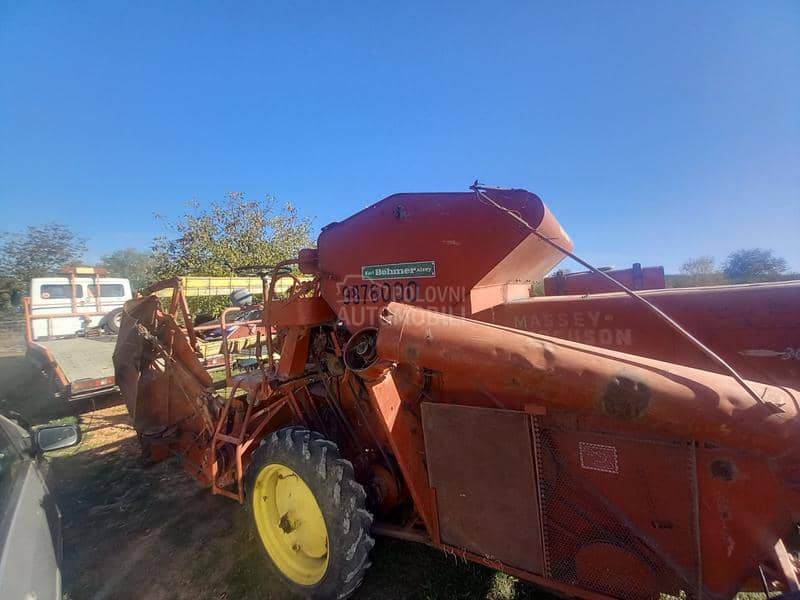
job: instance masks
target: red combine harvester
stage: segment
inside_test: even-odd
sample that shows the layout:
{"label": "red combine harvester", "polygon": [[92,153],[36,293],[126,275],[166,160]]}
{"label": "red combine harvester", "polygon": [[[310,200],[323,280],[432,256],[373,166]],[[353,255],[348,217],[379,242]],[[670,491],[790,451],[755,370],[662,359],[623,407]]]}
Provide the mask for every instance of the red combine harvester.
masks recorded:
{"label": "red combine harvester", "polygon": [[[742,589],[766,590],[797,598],[796,530],[800,517],[800,282],[750,286],[622,292],[530,298],[530,287],[572,251],[572,242],[542,201],[529,191],[475,187],[464,193],[396,194],[322,230],[317,247],[272,268],[264,296],[265,353],[254,370],[232,377],[230,392],[217,394],[186,333],[152,296],[128,302],[115,354],[116,376],[147,457],[154,461],[179,454],[187,471],[213,491],[247,504],[270,564],[295,594],[310,598],[346,598],[361,584],[375,534],[421,542],[506,572],[562,595],[585,598],[653,598],[665,593],[693,598],[730,598]],[[295,278],[289,294],[276,296],[276,282],[291,275],[288,265],[312,277],[308,282]]]}
{"label": "red combine harvester", "polygon": [[551,296],[578,295],[593,294],[618,291],[617,283],[621,283],[633,290],[656,289],[662,289],[666,287],[666,281],[663,267],[648,267],[642,268],[640,263],[636,263],[629,269],[614,269],[610,268],[600,269],[614,281],[590,271],[578,272],[569,272],[559,271],[554,275],[546,277],[543,282],[544,295]]}

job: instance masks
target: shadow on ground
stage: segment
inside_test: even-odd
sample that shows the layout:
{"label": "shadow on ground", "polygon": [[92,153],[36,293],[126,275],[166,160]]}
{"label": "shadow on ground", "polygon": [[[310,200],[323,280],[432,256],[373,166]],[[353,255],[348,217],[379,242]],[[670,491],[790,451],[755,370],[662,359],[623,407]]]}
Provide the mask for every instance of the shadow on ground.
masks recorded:
{"label": "shadow on ground", "polygon": [[[64,575],[66,595],[71,599],[106,598],[192,599],[197,598],[274,599],[289,597],[280,583],[270,572],[257,539],[253,536],[248,510],[225,498],[212,495],[183,473],[176,461],[169,461],[144,470],[139,463],[137,440],[127,424],[120,425],[121,407],[95,412],[93,424],[86,418],[87,447],[50,460],[55,493],[64,515]],[[547,597],[511,578],[416,544],[380,538],[376,546],[366,581],[354,597],[361,600],[450,598],[500,600]]]}
{"label": "shadow on ground", "polygon": [[0,412],[14,411],[22,415],[30,424],[37,425],[55,421],[75,421],[79,415],[120,403],[121,399],[118,394],[110,394],[100,397],[71,402],[66,399],[54,397],[51,385],[47,378],[41,373],[22,355],[0,356]]}
{"label": "shadow on ground", "polygon": [[[198,599],[280,599],[289,597],[277,578],[270,572],[258,540],[254,537],[247,509],[230,500],[211,494],[183,472],[175,459],[145,469],[140,462],[138,443],[124,406],[118,404],[118,397],[80,406],[52,398],[46,381],[21,357],[0,357],[0,410],[18,410],[36,425],[53,420],[79,419],[85,437],[79,446],[48,456],[48,481],[63,514],[64,558],[62,569],[65,598],[72,600],[103,599],[193,600]],[[364,584],[353,597],[358,600],[443,599],[508,600],[549,597],[512,578],[420,545],[388,539],[378,539]]]}

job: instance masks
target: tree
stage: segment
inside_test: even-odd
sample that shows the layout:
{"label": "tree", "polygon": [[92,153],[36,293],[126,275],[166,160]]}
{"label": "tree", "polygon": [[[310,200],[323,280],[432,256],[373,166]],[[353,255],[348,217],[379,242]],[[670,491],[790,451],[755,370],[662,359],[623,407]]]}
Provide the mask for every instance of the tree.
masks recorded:
{"label": "tree", "polygon": [[172,221],[159,217],[170,234],[155,238],[153,245],[154,259],[153,272],[160,278],[178,275],[201,275],[218,276],[231,274],[232,268],[248,265],[261,264],[269,265],[296,256],[299,249],[310,245],[311,219],[301,216],[292,204],[279,205],[274,197],[268,196],[260,200],[248,200],[242,192],[231,192],[223,201],[211,203],[205,210],[196,202],[191,205],[192,211]]}
{"label": "tree", "polygon": [[109,271],[110,276],[123,277],[129,279],[133,290],[139,290],[152,283],[151,278],[153,266],[153,253],[132,248],[117,250],[107,255],[102,256],[99,265]]}
{"label": "tree", "polygon": [[717,271],[715,264],[714,258],[710,256],[701,256],[696,258],[688,260],[681,265],[680,272],[683,274],[691,276],[703,276],[718,272]]}
{"label": "tree", "polygon": [[[160,217],[169,234],[155,238],[153,245],[152,279],[157,280],[178,275],[222,276],[231,274],[236,267],[251,265],[270,265],[296,256],[300,248],[311,246],[311,219],[300,215],[292,204],[279,205],[275,197],[267,196],[258,200],[249,200],[240,192],[228,193],[223,201],[212,202],[206,209],[195,203],[191,205],[191,211],[174,220]],[[191,298],[190,303],[193,312],[216,312],[227,303],[227,299]]]}
{"label": "tree", "polygon": [[786,271],[788,267],[786,260],[782,258],[774,256],[773,251],[768,249],[752,248],[739,250],[730,254],[723,265],[724,272],[731,279],[737,281],[762,281],[777,277]]}
{"label": "tree", "polygon": [[11,293],[15,289],[26,291],[31,278],[50,275],[63,267],[80,262],[86,250],[86,240],[64,225],[55,222],[37,226],[28,226],[24,232],[13,234],[3,234],[5,239],[0,248],[0,273],[3,279],[0,291],[0,304],[7,306]]}
{"label": "tree", "polygon": [[717,267],[713,256],[704,255],[688,260],[681,265],[679,275],[666,275],[667,287],[690,287],[714,285],[719,285],[727,283],[726,277]]}

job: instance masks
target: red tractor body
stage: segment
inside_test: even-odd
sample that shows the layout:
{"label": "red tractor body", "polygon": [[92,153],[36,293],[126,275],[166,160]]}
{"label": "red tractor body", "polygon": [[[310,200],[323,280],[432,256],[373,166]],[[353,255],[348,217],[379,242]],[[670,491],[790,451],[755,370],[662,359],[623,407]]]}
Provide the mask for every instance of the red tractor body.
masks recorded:
{"label": "red tractor body", "polygon": [[[115,356],[117,378],[146,452],[153,460],[178,452],[188,471],[217,492],[251,504],[264,549],[295,592],[317,598],[349,595],[363,576],[372,532],[420,541],[507,572],[557,592],[583,597],[647,598],[682,592],[693,598],[726,598],[762,579],[784,592],[797,591],[793,531],[800,515],[800,372],[800,283],[641,292],[749,379],[740,381],[629,295],[614,293],[532,298],[529,289],[563,258],[542,236],[568,251],[573,243],[538,197],[523,190],[493,190],[489,193],[397,194],[323,230],[316,247],[275,268],[265,286],[264,320],[266,352],[255,371],[229,376],[230,392],[219,396],[194,355],[190,319],[183,330],[152,296],[129,302]],[[320,515],[312,528],[284,493],[286,477],[304,481]],[[289,297],[276,297],[272,290],[280,277],[296,278]],[[312,280],[302,282],[283,268],[293,263]]]}

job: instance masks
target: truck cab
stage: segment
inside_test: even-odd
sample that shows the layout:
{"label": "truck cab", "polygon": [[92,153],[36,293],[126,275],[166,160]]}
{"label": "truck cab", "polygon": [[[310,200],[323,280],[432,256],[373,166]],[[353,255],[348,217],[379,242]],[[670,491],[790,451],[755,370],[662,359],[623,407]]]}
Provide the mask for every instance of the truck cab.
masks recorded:
{"label": "truck cab", "polygon": [[30,296],[23,301],[26,324],[27,358],[38,368],[49,377],[56,394],[73,400],[110,393],[116,390],[112,355],[124,303],[132,298],[129,279],[108,277],[106,270],[86,267],[72,267],[59,276],[33,278],[30,285]]}
{"label": "truck cab", "polygon": [[100,276],[105,273],[98,269],[78,267],[64,276],[34,278],[31,282],[29,303],[31,334],[32,340],[37,340],[73,336],[79,331],[100,325],[104,316],[120,307],[132,297],[129,279]]}

